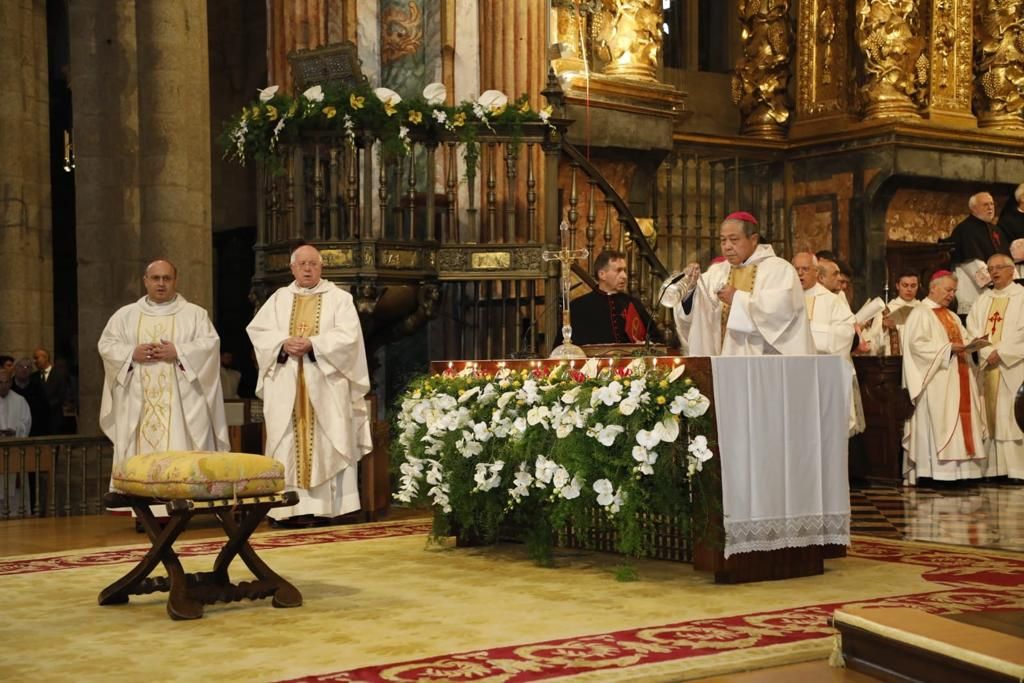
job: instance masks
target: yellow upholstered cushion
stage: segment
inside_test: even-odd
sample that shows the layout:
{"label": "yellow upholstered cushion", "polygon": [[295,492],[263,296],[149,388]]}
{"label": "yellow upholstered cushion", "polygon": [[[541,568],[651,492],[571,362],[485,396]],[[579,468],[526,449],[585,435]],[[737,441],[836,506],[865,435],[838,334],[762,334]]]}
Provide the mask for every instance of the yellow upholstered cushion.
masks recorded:
{"label": "yellow upholstered cushion", "polygon": [[261,495],[279,492],[284,489],[284,468],[282,464],[266,456],[242,453],[190,451],[168,451],[132,456],[115,467],[112,478],[114,490],[132,495],[166,499],[185,498],[197,500],[206,500]]}

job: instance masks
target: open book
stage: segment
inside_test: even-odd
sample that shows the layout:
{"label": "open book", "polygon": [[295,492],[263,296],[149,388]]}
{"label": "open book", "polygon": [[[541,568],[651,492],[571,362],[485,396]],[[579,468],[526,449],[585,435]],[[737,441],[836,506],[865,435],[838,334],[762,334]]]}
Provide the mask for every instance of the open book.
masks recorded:
{"label": "open book", "polygon": [[856,312],[855,317],[857,324],[863,326],[870,322],[876,315],[885,309],[885,304],[879,296],[869,300],[862,305],[860,309]]}
{"label": "open book", "polygon": [[888,314],[888,318],[894,323],[898,325],[903,325],[915,307],[907,305],[908,306],[902,306],[893,311]]}

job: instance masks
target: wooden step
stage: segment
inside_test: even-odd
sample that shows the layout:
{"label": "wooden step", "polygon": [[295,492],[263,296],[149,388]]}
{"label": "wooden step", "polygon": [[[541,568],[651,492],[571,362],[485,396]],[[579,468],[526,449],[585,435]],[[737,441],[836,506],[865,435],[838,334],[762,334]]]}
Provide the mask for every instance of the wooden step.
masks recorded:
{"label": "wooden step", "polygon": [[[1024,681],[1024,640],[1013,627],[996,630],[968,623],[949,617],[941,617],[911,608],[851,608],[838,609],[833,616],[833,623],[841,635],[843,657],[848,668],[886,680],[899,681],[959,682],[964,681]],[[1015,622],[1012,618],[1000,620],[1003,625]]]}

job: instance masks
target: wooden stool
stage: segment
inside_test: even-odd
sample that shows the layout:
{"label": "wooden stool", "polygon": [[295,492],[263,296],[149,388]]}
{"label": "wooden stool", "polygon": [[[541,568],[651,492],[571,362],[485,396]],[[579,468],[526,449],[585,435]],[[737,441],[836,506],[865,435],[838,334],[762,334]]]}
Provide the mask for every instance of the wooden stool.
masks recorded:
{"label": "wooden stool", "polygon": [[[106,508],[132,508],[153,545],[136,567],[99,593],[99,605],[124,604],[134,595],[168,591],[167,612],[172,619],[197,619],[202,617],[204,604],[271,597],[273,607],[297,607],[303,603],[298,589],[263,563],[249,543],[249,538],[272,508],[294,506],[299,500],[295,491],[283,492],[283,466],[269,458],[248,454],[193,452],[169,452],[135,456],[116,467],[111,481],[116,489],[103,496]],[[218,519],[227,536],[210,572],[186,573],[172,546],[195,515],[212,514]],[[232,583],[228,569],[237,554],[255,576],[255,580]],[[170,519],[162,528],[149,506],[165,504]],[[156,566],[162,563],[168,576],[149,578]]]}

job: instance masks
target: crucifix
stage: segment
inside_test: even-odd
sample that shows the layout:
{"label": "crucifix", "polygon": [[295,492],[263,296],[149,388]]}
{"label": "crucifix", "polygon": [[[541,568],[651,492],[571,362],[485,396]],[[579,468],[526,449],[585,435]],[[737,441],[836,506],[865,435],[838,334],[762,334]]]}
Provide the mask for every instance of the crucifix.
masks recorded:
{"label": "crucifix", "polygon": [[546,250],[542,252],[543,261],[558,261],[560,265],[560,274],[562,317],[562,327],[563,343],[552,351],[550,358],[587,358],[585,353],[579,346],[572,344],[572,333],[569,298],[571,265],[578,259],[588,257],[589,251],[585,248],[572,250],[568,234],[569,227],[567,222],[563,220],[560,225],[560,237],[561,249],[554,251]]}
{"label": "crucifix", "polygon": [[999,325],[1004,319],[997,310],[988,318],[988,322],[992,324],[991,328],[990,337],[994,337],[997,333],[997,329]]}

